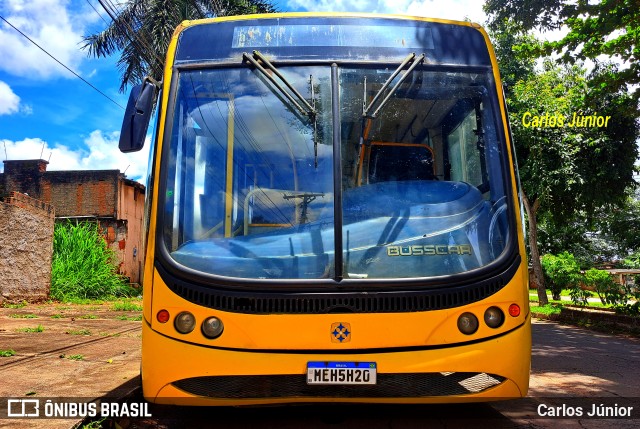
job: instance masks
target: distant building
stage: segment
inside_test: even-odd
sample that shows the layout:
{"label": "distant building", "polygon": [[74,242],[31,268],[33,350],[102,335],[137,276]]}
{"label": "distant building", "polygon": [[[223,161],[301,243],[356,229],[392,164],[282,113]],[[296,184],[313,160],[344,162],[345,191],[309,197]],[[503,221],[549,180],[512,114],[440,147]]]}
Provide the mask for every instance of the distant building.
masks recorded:
{"label": "distant building", "polygon": [[54,206],[56,221],[69,219],[97,221],[109,246],[117,252],[119,263],[119,272],[130,279],[131,283],[139,283],[142,270],[142,223],[144,211],[145,186],[127,178],[118,170],[54,171],[46,171],[48,162],[44,160],[4,160],[4,173],[0,173],[0,196],[12,192],[19,192]]}

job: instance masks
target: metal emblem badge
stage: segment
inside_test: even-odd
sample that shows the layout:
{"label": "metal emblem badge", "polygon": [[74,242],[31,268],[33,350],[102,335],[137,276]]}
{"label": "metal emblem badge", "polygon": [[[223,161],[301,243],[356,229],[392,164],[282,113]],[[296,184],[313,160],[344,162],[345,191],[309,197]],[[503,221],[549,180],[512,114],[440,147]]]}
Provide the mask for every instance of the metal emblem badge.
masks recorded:
{"label": "metal emblem badge", "polygon": [[331,341],[335,343],[343,343],[351,341],[351,328],[349,323],[343,322],[336,322],[331,325]]}

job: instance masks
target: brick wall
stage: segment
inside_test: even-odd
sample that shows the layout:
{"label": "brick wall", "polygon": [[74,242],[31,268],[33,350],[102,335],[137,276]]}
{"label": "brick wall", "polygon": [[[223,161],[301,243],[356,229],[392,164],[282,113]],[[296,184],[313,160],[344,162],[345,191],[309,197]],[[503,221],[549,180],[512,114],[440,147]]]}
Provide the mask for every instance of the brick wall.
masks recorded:
{"label": "brick wall", "polygon": [[50,171],[46,171],[47,161],[41,160],[27,160],[25,161],[4,161],[5,173],[0,175],[0,192],[2,187],[9,191],[15,191],[26,193],[33,197],[55,206],[57,218],[69,218],[98,220],[110,247],[117,252],[119,260],[119,271],[135,283],[139,283],[142,264],[142,240],[141,235],[145,190],[143,185],[127,179],[117,170]]}
{"label": "brick wall", "polygon": [[0,301],[18,302],[24,300],[31,302],[41,301],[47,299],[49,293],[51,276],[51,265],[53,246],[54,210],[52,206],[41,201],[31,198],[19,193],[11,192],[4,202],[0,202]]}
{"label": "brick wall", "polygon": [[46,171],[47,161],[40,160],[4,160],[4,173],[2,179],[4,188],[6,192],[14,191],[16,192],[25,193],[34,198],[41,199],[41,180]]}
{"label": "brick wall", "polygon": [[105,217],[117,217],[117,203],[118,183],[120,174],[119,170],[94,170],[92,171],[56,171],[46,172],[42,177],[42,191],[41,200],[55,204],[57,217],[77,217],[82,216]]}
{"label": "brick wall", "polygon": [[145,187],[137,182],[126,179],[122,179],[119,183],[118,219],[123,221],[127,233],[125,237],[117,237],[116,242],[117,246],[112,246],[118,253],[120,261],[122,262],[121,268],[124,275],[130,278],[131,282],[136,283],[140,283],[144,260],[143,255],[144,251],[143,246],[144,240],[142,229],[145,206]]}

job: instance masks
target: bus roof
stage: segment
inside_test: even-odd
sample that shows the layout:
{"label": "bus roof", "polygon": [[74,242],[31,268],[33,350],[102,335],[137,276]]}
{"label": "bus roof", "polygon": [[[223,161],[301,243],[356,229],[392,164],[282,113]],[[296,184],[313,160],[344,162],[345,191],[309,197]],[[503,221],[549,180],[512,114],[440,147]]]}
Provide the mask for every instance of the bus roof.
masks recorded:
{"label": "bus roof", "polygon": [[478,25],[467,22],[450,21],[394,15],[289,13],[230,17],[184,22],[178,29],[178,40],[175,57],[175,64],[242,61],[243,53],[259,50],[273,61],[387,61],[405,57],[410,52],[425,53],[427,64],[488,67],[492,65],[485,34]]}

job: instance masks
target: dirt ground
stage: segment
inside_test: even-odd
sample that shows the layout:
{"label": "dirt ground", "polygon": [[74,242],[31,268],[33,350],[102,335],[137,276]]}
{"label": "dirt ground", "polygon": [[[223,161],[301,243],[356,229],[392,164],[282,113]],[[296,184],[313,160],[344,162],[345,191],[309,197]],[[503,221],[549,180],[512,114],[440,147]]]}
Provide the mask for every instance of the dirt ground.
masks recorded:
{"label": "dirt ground", "polygon": [[[111,302],[102,304],[82,305],[51,304],[31,305],[20,308],[0,308],[0,355],[14,354],[0,357],[0,411],[7,411],[6,398],[52,398],[59,397],[76,398],[86,402],[99,397],[121,398],[138,386],[140,355],[141,318],[140,301],[126,301],[126,303]],[[71,427],[75,421],[48,420],[18,421],[0,420],[0,427]]]}

